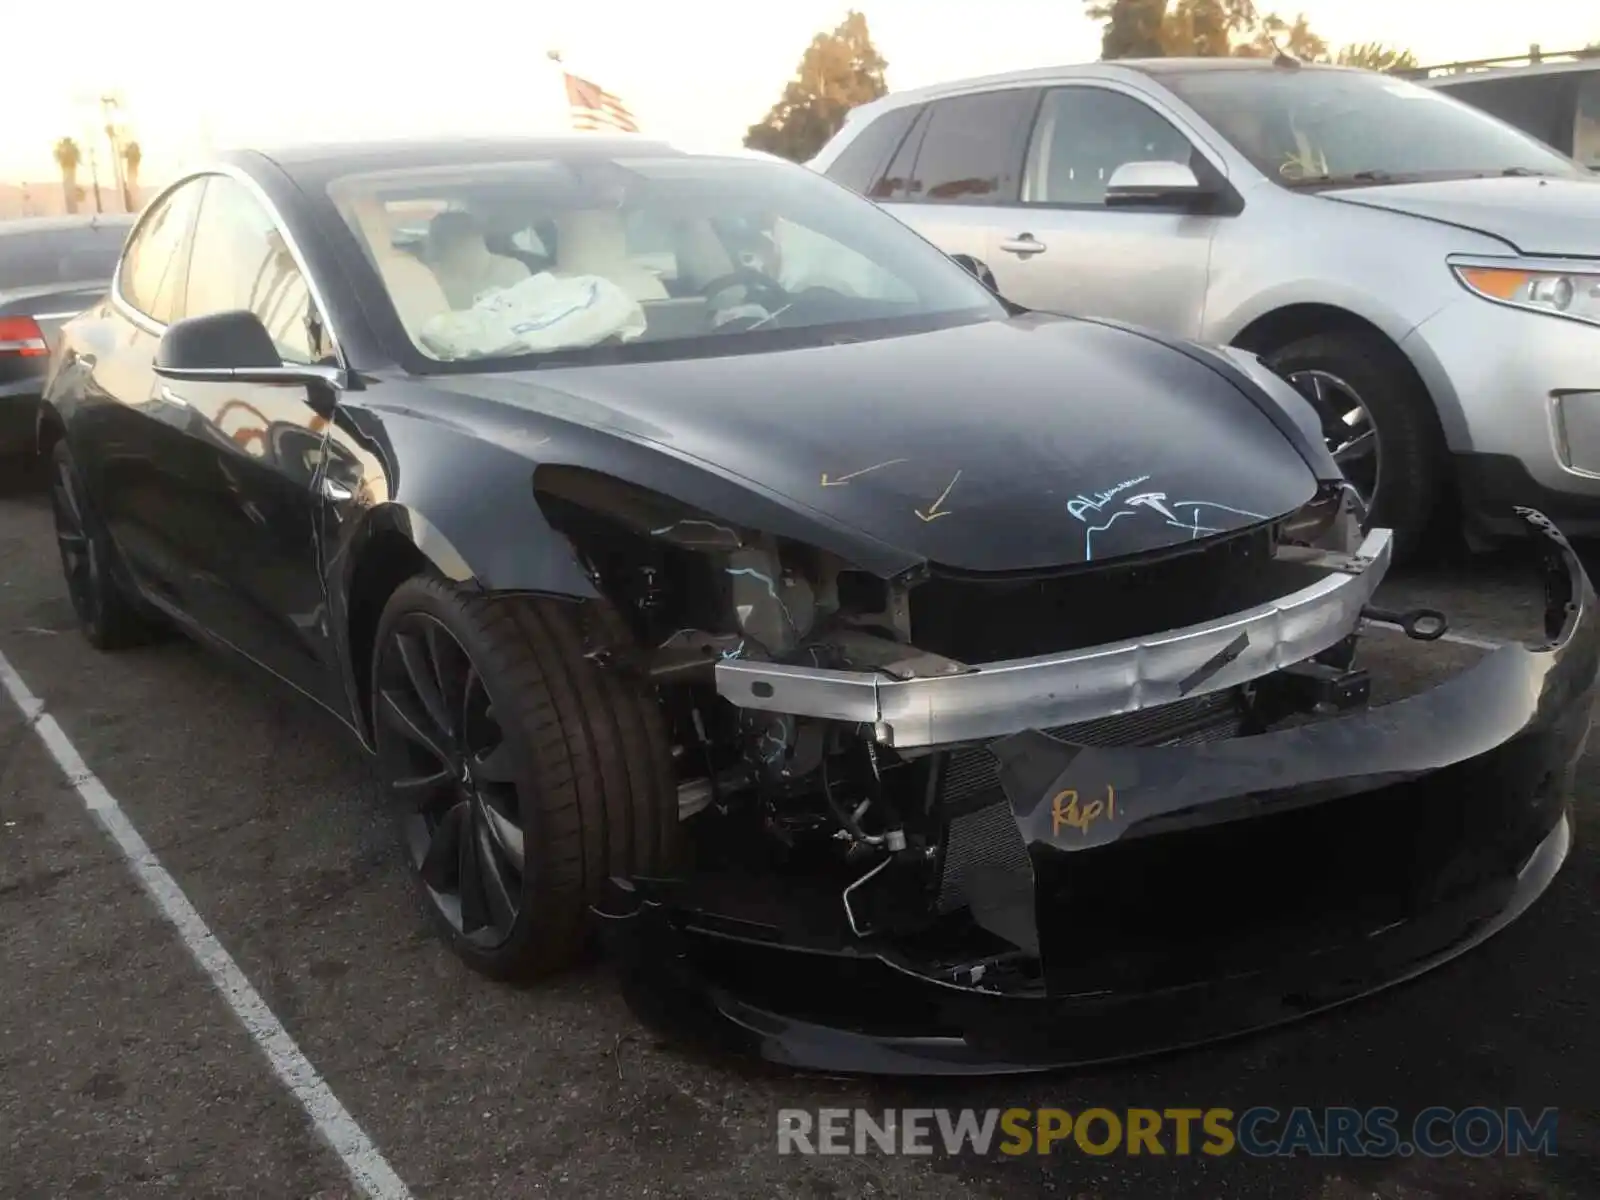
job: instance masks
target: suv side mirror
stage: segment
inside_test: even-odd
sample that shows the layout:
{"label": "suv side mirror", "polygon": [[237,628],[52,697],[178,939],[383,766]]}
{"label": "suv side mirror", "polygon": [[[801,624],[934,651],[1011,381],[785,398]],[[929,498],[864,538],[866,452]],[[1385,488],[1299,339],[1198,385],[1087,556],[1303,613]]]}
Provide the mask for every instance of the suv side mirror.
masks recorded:
{"label": "suv side mirror", "polygon": [[1107,206],[1162,205],[1186,205],[1211,195],[1211,190],[1204,186],[1188,164],[1169,161],[1139,161],[1126,163],[1116,168],[1107,184],[1104,201]]}
{"label": "suv side mirror", "polygon": [[295,384],[337,389],[343,386],[343,371],[327,365],[285,364],[266,327],[254,313],[242,309],[178,320],[168,327],[157,346],[153,366],[156,374],[167,379],[202,382],[236,382],[262,384]]}

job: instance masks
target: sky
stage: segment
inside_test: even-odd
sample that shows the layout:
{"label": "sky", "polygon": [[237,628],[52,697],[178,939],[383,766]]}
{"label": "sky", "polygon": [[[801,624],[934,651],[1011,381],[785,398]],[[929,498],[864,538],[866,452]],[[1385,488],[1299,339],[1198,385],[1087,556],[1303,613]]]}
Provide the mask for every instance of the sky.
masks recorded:
{"label": "sky", "polygon": [[[714,0],[587,0],[574,4],[463,0],[412,6],[359,0],[275,0],[226,6],[191,0],[72,0],[69,25],[52,33],[47,54],[9,55],[0,79],[0,110],[8,114],[0,155],[0,181],[57,179],[50,148],[65,135],[97,150],[103,182],[110,179],[98,97],[112,92],[144,153],[143,182],[159,183],[214,147],[432,132],[546,132],[564,129],[567,116],[559,73],[546,52],[559,49],[568,68],[622,98],[648,133],[706,149],[733,147],[778,97],[814,33],[833,27],[852,6],[865,13],[893,90],[997,71],[1092,60],[1099,55],[1099,26],[1084,17],[1082,0]],[[1558,52],[1600,40],[1600,11],[1591,0],[1464,4],[1457,0],[1307,0],[1279,5],[1257,0],[1259,8],[1289,17],[1303,10],[1313,29],[1331,43],[1377,41],[1410,48],[1424,63],[1525,53],[1530,42]]]}

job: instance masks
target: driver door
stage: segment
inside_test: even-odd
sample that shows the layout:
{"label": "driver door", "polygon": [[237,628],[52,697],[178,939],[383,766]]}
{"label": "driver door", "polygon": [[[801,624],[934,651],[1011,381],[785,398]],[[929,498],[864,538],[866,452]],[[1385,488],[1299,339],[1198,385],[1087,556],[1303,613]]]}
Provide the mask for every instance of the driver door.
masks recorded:
{"label": "driver door", "polygon": [[[318,467],[322,458],[326,421],[313,409],[306,386],[187,382],[167,382],[165,392],[191,415],[182,472],[167,481],[195,516],[190,568],[205,590],[204,622],[214,633],[303,691],[340,709],[343,705],[324,602],[316,529]],[[194,229],[184,313],[190,317],[243,309],[261,318],[286,363],[314,363],[324,355],[306,281],[275,221],[244,183],[220,174],[209,180]]]}
{"label": "driver door", "polygon": [[1107,207],[1105,188],[1116,169],[1128,162],[1161,160],[1183,162],[1201,171],[1219,171],[1169,117],[1158,112],[1143,97],[1102,85],[1068,85],[1046,91],[1030,141],[1019,204],[1004,211],[989,262],[1002,295],[1026,307],[1065,314],[1105,317],[1147,326],[1174,336],[1198,337],[1203,325],[1212,246],[1221,216],[1170,209]]}

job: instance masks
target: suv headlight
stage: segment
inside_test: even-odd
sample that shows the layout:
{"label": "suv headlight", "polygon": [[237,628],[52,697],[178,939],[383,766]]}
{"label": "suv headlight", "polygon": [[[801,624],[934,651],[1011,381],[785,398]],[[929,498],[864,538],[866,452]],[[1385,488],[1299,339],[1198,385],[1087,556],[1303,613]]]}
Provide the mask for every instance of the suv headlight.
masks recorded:
{"label": "suv headlight", "polygon": [[1542,263],[1537,265],[1490,265],[1480,262],[1451,262],[1451,270],[1467,289],[1488,300],[1509,306],[1600,324],[1600,266],[1569,267],[1559,264]]}

